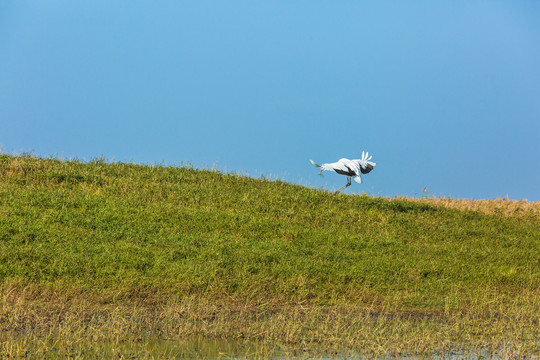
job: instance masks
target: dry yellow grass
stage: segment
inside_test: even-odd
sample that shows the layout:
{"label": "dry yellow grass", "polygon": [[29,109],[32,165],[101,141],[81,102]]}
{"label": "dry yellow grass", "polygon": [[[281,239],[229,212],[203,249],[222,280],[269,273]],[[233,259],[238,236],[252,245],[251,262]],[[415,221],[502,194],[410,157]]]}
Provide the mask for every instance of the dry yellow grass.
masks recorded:
{"label": "dry yellow grass", "polygon": [[[343,351],[352,351],[361,356],[371,357],[386,356],[399,357],[408,355],[427,356],[435,354],[461,354],[467,359],[481,350],[484,355],[505,358],[524,358],[538,353],[538,304],[529,302],[536,295],[526,292],[510,300],[501,298],[496,289],[476,292],[474,301],[460,305],[458,311],[402,313],[391,305],[342,305],[334,307],[314,306],[273,306],[266,304],[228,304],[195,297],[184,298],[155,306],[112,302],[87,298],[81,294],[60,291],[44,294],[32,287],[16,288],[14,284],[4,283],[0,288],[0,352],[9,357],[103,357],[122,357],[130,354],[135,347],[144,348],[145,339],[153,336],[163,340],[178,341],[195,336],[252,341],[261,341],[266,344],[287,344],[311,359],[309,351],[322,347],[327,354],[339,354]],[[173,353],[165,355],[155,351],[138,349],[138,358],[175,357]],[[252,358],[269,358],[273,350],[262,347]],[[51,296],[50,302],[43,303],[42,296]]]}
{"label": "dry yellow grass", "polygon": [[540,200],[534,202],[523,199],[518,201],[514,200],[509,200],[507,196],[503,198],[487,199],[478,200],[472,199],[458,199],[447,197],[424,197],[420,198],[403,196],[396,196],[393,198],[386,197],[387,199],[394,199],[405,200],[423,203],[435,206],[443,206],[449,208],[461,210],[468,210],[481,212],[489,215],[506,216],[515,216],[528,217],[540,219]]}

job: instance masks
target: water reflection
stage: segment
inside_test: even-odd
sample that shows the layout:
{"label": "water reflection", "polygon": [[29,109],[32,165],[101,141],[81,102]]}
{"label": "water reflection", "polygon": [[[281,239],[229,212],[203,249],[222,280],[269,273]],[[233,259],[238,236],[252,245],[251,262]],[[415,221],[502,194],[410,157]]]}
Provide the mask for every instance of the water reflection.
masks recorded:
{"label": "water reflection", "polygon": [[[178,340],[166,340],[155,338],[149,338],[144,341],[112,345],[108,346],[101,354],[106,357],[133,358],[176,359],[295,359],[361,359],[372,358],[372,356],[363,357],[361,353],[344,350],[327,350],[313,345],[305,346],[295,346],[264,342],[248,341],[233,339],[223,339],[200,337]],[[487,358],[498,359],[480,350],[474,353],[454,354],[433,354],[427,357],[419,356],[389,356],[376,357],[382,359],[450,359],[482,359]]]}
{"label": "water reflection", "polygon": [[199,337],[179,340],[165,340],[156,338],[143,340],[139,344],[129,343],[109,344],[101,353],[105,356],[110,356],[126,358],[139,358],[143,357],[175,359],[357,359],[362,357],[358,354],[344,351],[331,351],[319,349],[315,346],[287,346],[275,343],[235,340],[237,339],[223,339]]}

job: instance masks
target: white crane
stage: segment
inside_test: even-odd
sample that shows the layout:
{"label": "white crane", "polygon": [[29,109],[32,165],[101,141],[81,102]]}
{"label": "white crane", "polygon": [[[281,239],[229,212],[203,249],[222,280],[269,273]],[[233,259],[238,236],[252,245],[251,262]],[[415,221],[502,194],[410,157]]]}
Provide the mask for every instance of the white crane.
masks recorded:
{"label": "white crane", "polygon": [[342,190],[351,185],[351,178],[354,177],[354,179],[357,183],[361,183],[361,179],[360,174],[366,174],[370,172],[375,167],[376,163],[369,161],[372,157],[368,153],[363,151],[361,159],[350,160],[350,159],[343,158],[333,163],[327,163],[320,165],[316,164],[313,160],[310,160],[311,163],[317,167],[321,168],[319,175],[324,171],[333,171],[339,174],[347,176],[347,184],[341,188],[337,190],[334,194],[336,195],[342,191]]}

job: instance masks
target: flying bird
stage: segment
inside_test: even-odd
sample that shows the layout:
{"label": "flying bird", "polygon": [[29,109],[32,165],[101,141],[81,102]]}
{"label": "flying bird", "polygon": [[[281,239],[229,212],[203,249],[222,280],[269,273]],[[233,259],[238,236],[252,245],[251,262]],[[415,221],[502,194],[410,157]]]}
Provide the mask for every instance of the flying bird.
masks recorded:
{"label": "flying bird", "polygon": [[362,181],[360,174],[367,174],[375,167],[376,163],[370,161],[372,157],[368,153],[363,151],[362,154],[362,158],[353,160],[343,158],[333,163],[327,163],[320,165],[316,164],[312,159],[310,162],[317,167],[321,168],[319,175],[324,171],[333,171],[339,174],[347,176],[347,184],[333,193],[336,195],[342,191],[342,190],[351,185],[351,179],[353,178],[357,183],[361,183]]}

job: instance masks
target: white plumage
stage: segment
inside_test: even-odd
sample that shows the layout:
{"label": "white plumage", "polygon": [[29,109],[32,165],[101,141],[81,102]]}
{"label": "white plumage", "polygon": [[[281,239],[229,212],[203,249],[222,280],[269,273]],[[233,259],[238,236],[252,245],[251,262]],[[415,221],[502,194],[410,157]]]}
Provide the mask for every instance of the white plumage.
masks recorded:
{"label": "white plumage", "polygon": [[320,165],[316,164],[313,160],[310,160],[311,163],[316,166],[321,168],[319,175],[323,171],[333,171],[339,174],[347,176],[347,184],[341,188],[336,191],[335,194],[339,193],[345,188],[351,185],[351,178],[353,178],[357,183],[361,183],[362,181],[360,174],[366,174],[370,172],[375,167],[376,163],[369,160],[373,157],[368,154],[369,153],[362,151],[362,159],[356,159],[352,160],[343,158],[333,163],[327,163]]}

